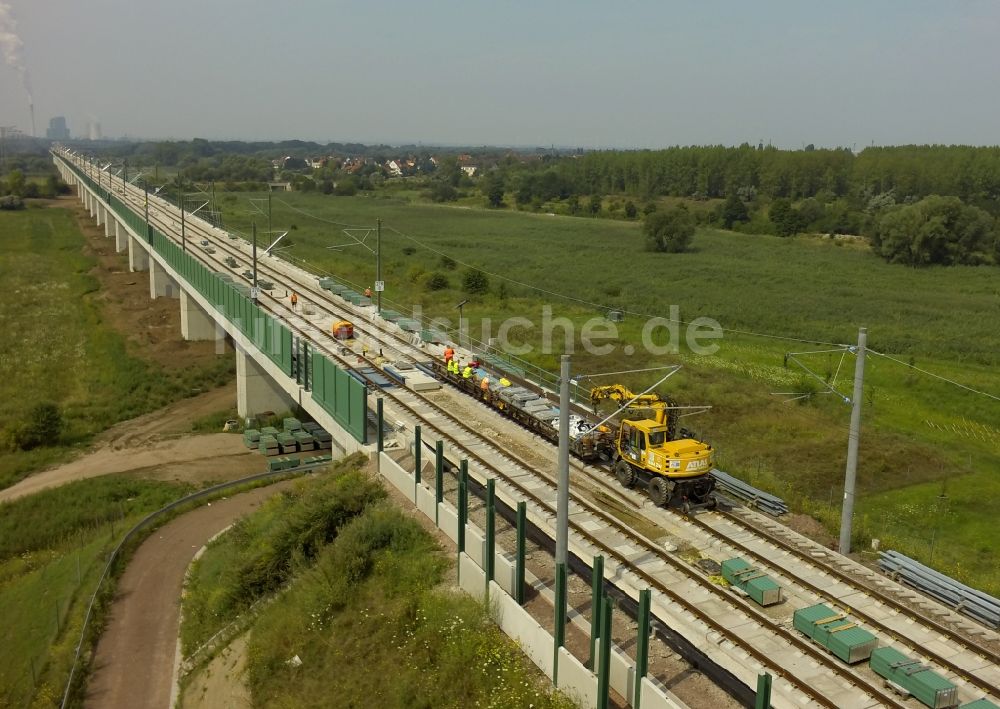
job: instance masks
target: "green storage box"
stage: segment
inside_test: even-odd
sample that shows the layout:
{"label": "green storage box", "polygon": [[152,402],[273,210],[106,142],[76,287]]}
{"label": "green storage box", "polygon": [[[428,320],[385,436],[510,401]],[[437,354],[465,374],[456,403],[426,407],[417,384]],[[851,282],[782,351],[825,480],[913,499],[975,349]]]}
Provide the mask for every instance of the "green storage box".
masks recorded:
{"label": "green storage box", "polygon": [[302,429],[302,425],[300,421],[295,418],[290,417],[283,419],[283,427],[286,432],[291,432],[298,431]]}
{"label": "green storage box", "polygon": [[394,322],[402,317],[400,313],[394,310],[384,309],[381,313],[381,317],[385,320],[390,322]]}
{"label": "green storage box", "polygon": [[730,584],[746,593],[752,599],[760,605],[767,606],[781,602],[781,587],[767,575],[741,558],[734,558],[721,563],[722,575]]}
{"label": "green storage box", "polygon": [[284,463],[284,459],[280,458],[270,458],[267,462],[269,472],[273,472],[278,471],[285,469]]}
{"label": "green storage box", "polygon": [[885,647],[874,650],[871,654],[870,668],[877,674],[906,691],[919,701],[932,709],[944,709],[958,706],[958,695],[956,686],[918,661],[912,660],[894,648]]}
{"label": "green storage box", "polygon": [[248,429],[244,431],[243,436],[244,444],[249,448],[255,448],[258,446],[260,438],[260,432],[255,429]]}
{"label": "green storage box", "polygon": [[299,446],[299,450],[302,451],[314,450],[315,446],[315,441],[312,435],[306,432],[298,431],[293,434],[296,442]]}
{"label": "green storage box", "polygon": [[346,301],[351,301],[353,297],[360,297],[360,294],[350,289],[346,289],[341,291],[339,295]]}
{"label": "green storage box", "polygon": [[806,635],[840,659],[850,664],[868,659],[877,645],[877,638],[871,633],[859,627],[848,619],[844,613],[836,612],[823,603],[796,610],[793,617],[794,628]]}
{"label": "green storage box", "polygon": [[264,427],[260,429],[261,435],[266,435],[275,437],[281,432],[277,428],[269,426],[268,427]]}
{"label": "green storage box", "polygon": [[270,456],[278,454],[279,450],[279,445],[276,439],[272,436],[262,435],[258,443],[258,449],[260,453]]}

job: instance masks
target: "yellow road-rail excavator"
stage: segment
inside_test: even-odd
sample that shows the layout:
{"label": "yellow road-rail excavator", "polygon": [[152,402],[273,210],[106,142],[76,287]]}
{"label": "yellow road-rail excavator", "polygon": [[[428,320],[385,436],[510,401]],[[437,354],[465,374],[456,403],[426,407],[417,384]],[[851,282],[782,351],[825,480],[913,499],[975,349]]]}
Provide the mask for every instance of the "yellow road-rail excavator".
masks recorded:
{"label": "yellow road-rail excavator", "polygon": [[658,506],[677,504],[686,512],[695,507],[714,509],[717,503],[713,494],[715,479],[709,474],[713,466],[713,449],[710,445],[690,437],[687,431],[679,427],[679,409],[674,402],[655,393],[634,394],[621,384],[594,387],[591,391],[591,401],[595,408],[605,399],[626,407],[625,417],[618,425],[612,457],[613,472],[624,487],[644,485],[651,500]]}

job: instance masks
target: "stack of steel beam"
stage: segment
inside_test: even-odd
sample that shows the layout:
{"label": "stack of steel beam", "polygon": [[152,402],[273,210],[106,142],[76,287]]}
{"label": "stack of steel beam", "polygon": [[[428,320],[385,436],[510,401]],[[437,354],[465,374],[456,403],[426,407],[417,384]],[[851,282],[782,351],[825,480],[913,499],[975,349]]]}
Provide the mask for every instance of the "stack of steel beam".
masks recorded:
{"label": "stack of steel beam", "polygon": [[756,508],[773,516],[778,516],[789,513],[788,507],[784,500],[754,487],[720,470],[714,469],[710,472],[716,481],[717,488],[730,496],[734,497],[752,507]]}
{"label": "stack of steel beam", "polygon": [[880,552],[879,566],[884,572],[895,580],[910,586],[934,598],[957,611],[978,621],[991,628],[1000,629],[1000,600],[958,582],[896,551]]}

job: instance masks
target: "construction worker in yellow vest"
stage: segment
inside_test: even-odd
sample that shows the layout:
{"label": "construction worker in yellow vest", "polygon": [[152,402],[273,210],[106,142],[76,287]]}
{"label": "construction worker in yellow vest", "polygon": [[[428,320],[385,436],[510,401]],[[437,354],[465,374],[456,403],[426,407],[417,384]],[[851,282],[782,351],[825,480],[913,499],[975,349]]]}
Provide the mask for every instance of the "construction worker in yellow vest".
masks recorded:
{"label": "construction worker in yellow vest", "polygon": [[473,369],[468,363],[462,371],[462,375],[463,379],[469,379],[472,377]]}
{"label": "construction worker in yellow vest", "polygon": [[509,380],[505,377],[501,377],[499,381],[500,386],[503,387],[507,387],[511,386],[511,381]]}
{"label": "construction worker in yellow vest", "polygon": [[459,374],[459,364],[457,359],[452,359],[448,361],[447,366],[448,372],[456,375]]}

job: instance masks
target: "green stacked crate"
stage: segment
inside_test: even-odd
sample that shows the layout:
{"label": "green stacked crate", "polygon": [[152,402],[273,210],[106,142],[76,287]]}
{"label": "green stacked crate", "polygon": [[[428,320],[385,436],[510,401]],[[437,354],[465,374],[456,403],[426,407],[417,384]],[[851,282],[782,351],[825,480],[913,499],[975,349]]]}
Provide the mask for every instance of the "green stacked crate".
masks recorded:
{"label": "green stacked crate", "polygon": [[339,293],[340,297],[346,301],[350,301],[354,297],[361,296],[356,292],[349,289],[345,289]]}
{"label": "green stacked crate", "polygon": [[304,421],[301,425],[303,430],[307,432],[312,433],[318,430],[322,430],[320,425],[313,421]]}
{"label": "green stacked crate", "polygon": [[278,434],[277,441],[282,454],[298,452],[298,446],[292,434],[283,432]]}
{"label": "green stacked crate", "polygon": [[255,448],[257,447],[261,436],[259,431],[255,429],[246,429],[244,432],[243,437],[245,445],[249,448]]}
{"label": "green stacked crate", "polygon": [[286,459],[286,469],[296,468],[300,466],[300,457],[290,457]]}
{"label": "green stacked crate", "polygon": [[418,332],[422,329],[418,320],[407,318],[401,318],[395,323],[403,330],[409,332]]}
{"label": "green stacked crate", "polygon": [[261,434],[258,444],[258,449],[260,453],[268,456],[277,455],[280,451],[279,445],[277,439],[273,436]]}
{"label": "green stacked crate", "polygon": [[925,705],[934,709],[944,709],[958,705],[957,687],[953,684],[916,660],[912,660],[894,648],[886,647],[874,650],[871,654],[870,667],[874,672],[907,692]]}
{"label": "green stacked crate", "polygon": [[796,610],[793,616],[794,627],[842,660],[850,664],[868,659],[872,652],[877,646],[877,637],[847,619],[846,614],[834,611],[824,604],[817,605]]}
{"label": "green stacked crate", "polygon": [[266,435],[275,437],[281,432],[276,428],[271,426],[267,426],[260,429],[261,435]]}
{"label": "green stacked crate", "polygon": [[284,459],[280,458],[272,458],[267,461],[268,468],[268,472],[273,472],[283,470],[285,469]]}
{"label": "green stacked crate", "polygon": [[288,417],[283,419],[283,427],[285,432],[294,432],[302,429],[303,427],[301,422],[297,419],[292,417]]}
{"label": "green stacked crate", "polygon": [[381,312],[381,317],[385,320],[390,322],[394,322],[398,320],[402,316],[399,312],[392,310],[386,309]]}
{"label": "green stacked crate", "polygon": [[292,433],[295,440],[298,445],[300,451],[310,451],[315,449],[315,441],[312,435],[304,431],[297,431]]}
{"label": "green stacked crate", "polygon": [[330,287],[336,283],[334,279],[327,277],[323,277],[318,279],[318,284],[320,288],[326,290],[330,290]]}
{"label": "green stacked crate", "polygon": [[772,605],[781,601],[781,587],[763,572],[751,565],[742,558],[734,558],[723,562],[721,566],[723,577],[731,584],[744,592],[757,603],[763,606]]}
{"label": "green stacked crate", "polygon": [[332,437],[330,433],[323,429],[317,429],[319,430],[312,431],[311,434],[315,440],[317,449],[326,450],[332,449]]}

